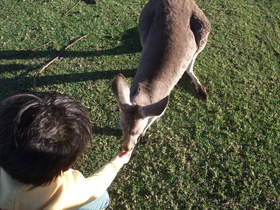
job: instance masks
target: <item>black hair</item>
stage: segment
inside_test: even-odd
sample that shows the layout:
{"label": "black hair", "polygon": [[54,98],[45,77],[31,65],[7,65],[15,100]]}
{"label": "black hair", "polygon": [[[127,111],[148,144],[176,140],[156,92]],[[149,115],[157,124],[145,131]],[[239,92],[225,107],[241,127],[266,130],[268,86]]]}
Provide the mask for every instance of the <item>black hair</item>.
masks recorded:
{"label": "black hair", "polygon": [[55,93],[26,93],[12,96],[3,101],[0,105],[0,166],[13,178],[23,183],[39,186],[48,184],[71,166],[76,160],[87,148],[88,144],[91,140],[91,128],[88,114],[83,105],[67,96]]}

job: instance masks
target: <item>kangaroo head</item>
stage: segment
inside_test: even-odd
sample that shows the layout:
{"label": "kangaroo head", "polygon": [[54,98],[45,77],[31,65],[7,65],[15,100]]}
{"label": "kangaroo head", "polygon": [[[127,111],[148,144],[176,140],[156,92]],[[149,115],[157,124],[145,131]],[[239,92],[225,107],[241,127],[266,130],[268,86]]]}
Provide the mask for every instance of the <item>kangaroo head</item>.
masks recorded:
{"label": "kangaroo head", "polygon": [[140,135],[144,134],[145,130],[150,126],[151,118],[161,115],[164,111],[167,106],[168,102],[168,96],[158,102],[151,104],[145,106],[133,105],[130,100],[130,90],[128,85],[123,75],[118,73],[113,80],[112,87],[115,96],[121,111],[120,123],[120,127],[122,131],[123,135],[122,146],[124,150],[128,151],[134,148]]}

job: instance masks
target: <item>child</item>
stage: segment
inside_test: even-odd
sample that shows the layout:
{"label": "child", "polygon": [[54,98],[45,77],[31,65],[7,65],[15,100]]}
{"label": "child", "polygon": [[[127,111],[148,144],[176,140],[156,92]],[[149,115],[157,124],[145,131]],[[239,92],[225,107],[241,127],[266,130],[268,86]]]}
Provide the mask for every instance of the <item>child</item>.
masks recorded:
{"label": "child", "polygon": [[79,209],[97,209],[106,208],[109,203],[108,193],[106,191],[122,166],[129,161],[131,152],[118,155],[107,164],[98,172],[87,178],[86,178],[78,171],[70,168],[77,158],[84,153],[91,139],[91,127],[87,112],[83,106],[78,102],[66,96],[53,93],[31,93],[29,94],[20,94],[12,96],[3,101],[0,107],[0,209],[4,210],[9,209]]}

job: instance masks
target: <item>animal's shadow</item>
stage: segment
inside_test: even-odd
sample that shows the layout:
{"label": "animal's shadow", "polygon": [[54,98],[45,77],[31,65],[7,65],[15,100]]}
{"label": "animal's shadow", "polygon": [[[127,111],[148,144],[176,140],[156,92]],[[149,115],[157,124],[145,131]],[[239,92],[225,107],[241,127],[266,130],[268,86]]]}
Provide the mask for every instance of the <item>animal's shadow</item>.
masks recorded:
{"label": "animal's shadow", "polygon": [[96,4],[97,3],[96,0],[83,0],[83,2],[85,2],[87,4]]}
{"label": "animal's shadow", "polygon": [[[37,71],[45,64],[40,65],[40,66],[32,64],[29,60],[43,58],[47,60],[61,54],[61,52],[53,50],[38,51],[34,50],[8,50],[4,51],[0,51],[0,60],[27,60],[24,64],[20,64],[9,62],[9,64],[0,64],[0,74],[12,74],[16,76],[8,78],[0,77],[0,100],[1,100],[9,95],[26,90],[32,90],[33,86],[33,78],[28,76],[28,72]],[[66,74],[51,76],[40,76],[38,84],[36,83],[37,87],[41,86],[68,83],[72,83],[91,80],[92,81],[107,79],[112,79],[117,73],[121,73],[127,77],[132,77],[135,75],[136,69],[128,69],[124,70],[112,69],[107,71],[102,70],[98,71],[80,73]],[[141,47],[138,34],[137,28],[135,27],[124,32],[122,36],[122,44],[115,48],[98,51],[65,51],[62,56],[65,58],[89,57],[93,57],[107,55],[120,55],[130,53],[136,53],[141,51]]]}
{"label": "animal's shadow", "polygon": [[[0,78],[0,101],[9,95],[26,90],[32,90],[34,78],[28,76],[28,73],[34,71],[38,71],[44,64],[40,66],[31,64],[31,62],[26,62],[22,64],[13,63],[9,62],[9,64],[0,64],[0,75],[6,73],[14,74],[16,76],[9,78]],[[35,86],[56,85],[54,84],[72,83],[91,80],[92,81],[107,79],[112,79],[117,73],[121,73],[126,77],[132,77],[136,74],[136,69],[126,69],[124,70],[112,69],[104,71],[104,70],[91,72],[64,74],[52,76],[40,76],[39,82]],[[122,36],[122,44],[115,48],[98,51],[66,51],[63,53],[63,57],[73,58],[82,57],[93,57],[107,55],[119,55],[131,53],[137,53],[141,51],[141,46],[137,29],[137,26],[124,32]],[[47,50],[43,51],[39,50],[7,50],[5,51],[0,51],[0,60],[14,60],[18,59],[23,60],[29,60],[42,58],[49,59],[59,55],[61,52],[53,50]],[[185,74],[181,79],[177,85],[181,87],[191,94],[195,94],[194,87],[191,83],[189,77]]]}
{"label": "animal's shadow", "polygon": [[[97,51],[68,51],[62,52],[62,57],[66,58],[81,57],[91,57],[109,55],[119,55],[131,53],[136,53],[141,51],[141,45],[139,39],[137,28],[138,27],[134,27],[124,32],[121,39],[122,43],[120,46],[110,49],[103,50]],[[0,57],[1,61],[3,59],[7,60],[20,59],[24,60],[25,59],[27,60],[39,58],[46,58],[56,56],[61,54],[61,52],[53,50],[42,51],[40,50],[36,51],[32,50],[8,50],[4,51],[1,51]],[[13,71],[13,69],[7,68],[3,68],[3,66],[0,70],[0,74],[4,71]],[[25,67],[23,66],[18,66],[18,68],[21,67]]]}
{"label": "animal's shadow", "polygon": [[120,129],[116,129],[108,127],[101,127],[103,128],[93,125],[92,130],[92,131],[94,134],[105,135],[112,136],[116,136],[118,137],[122,135],[122,133]]}

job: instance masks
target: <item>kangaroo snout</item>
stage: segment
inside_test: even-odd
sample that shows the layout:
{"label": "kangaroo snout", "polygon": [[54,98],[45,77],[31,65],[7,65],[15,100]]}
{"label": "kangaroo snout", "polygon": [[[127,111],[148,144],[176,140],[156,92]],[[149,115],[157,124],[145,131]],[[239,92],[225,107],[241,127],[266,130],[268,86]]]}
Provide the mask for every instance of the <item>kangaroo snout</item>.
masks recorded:
{"label": "kangaroo snout", "polygon": [[135,146],[137,142],[129,141],[128,141],[124,139],[122,141],[122,149],[128,152],[128,151],[132,151],[130,150],[134,149]]}

